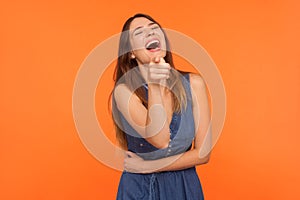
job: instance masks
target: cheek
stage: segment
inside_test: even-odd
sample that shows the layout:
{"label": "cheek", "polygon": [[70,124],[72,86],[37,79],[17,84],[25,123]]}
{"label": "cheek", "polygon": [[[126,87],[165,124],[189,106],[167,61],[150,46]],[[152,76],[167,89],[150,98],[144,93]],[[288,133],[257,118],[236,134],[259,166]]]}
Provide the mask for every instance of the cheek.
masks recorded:
{"label": "cheek", "polygon": [[167,50],[166,47],[167,49],[166,44],[165,40],[164,39],[162,42],[161,49],[165,51]]}
{"label": "cheek", "polygon": [[166,40],[163,33],[161,31],[159,35],[161,43],[161,48],[162,50],[166,50]]}
{"label": "cheek", "polygon": [[132,49],[132,50],[136,50],[144,48],[144,43],[143,39],[142,39],[138,38],[140,39],[135,39],[131,41]]}

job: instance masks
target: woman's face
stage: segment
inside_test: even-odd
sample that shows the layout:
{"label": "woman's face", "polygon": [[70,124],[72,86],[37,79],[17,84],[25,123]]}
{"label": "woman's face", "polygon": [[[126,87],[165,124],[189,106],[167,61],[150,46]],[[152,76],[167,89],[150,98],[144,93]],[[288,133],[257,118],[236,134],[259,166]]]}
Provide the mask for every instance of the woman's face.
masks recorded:
{"label": "woman's face", "polygon": [[156,56],[165,57],[166,53],[166,43],[164,35],[160,27],[155,23],[144,17],[140,17],[134,19],[131,23],[129,30],[131,46],[132,46],[132,54],[137,61],[139,65],[144,64],[149,64]]}

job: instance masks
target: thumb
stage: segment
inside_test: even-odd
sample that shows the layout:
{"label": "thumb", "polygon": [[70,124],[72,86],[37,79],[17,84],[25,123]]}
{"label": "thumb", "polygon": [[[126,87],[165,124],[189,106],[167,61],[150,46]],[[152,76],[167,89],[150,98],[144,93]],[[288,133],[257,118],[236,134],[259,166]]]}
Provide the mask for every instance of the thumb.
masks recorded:
{"label": "thumb", "polygon": [[166,62],[163,57],[160,57],[160,61],[158,62],[162,63],[166,63]]}
{"label": "thumb", "polygon": [[157,57],[154,57],[152,62],[156,63],[160,63],[161,59],[161,57],[159,56],[155,56]]}

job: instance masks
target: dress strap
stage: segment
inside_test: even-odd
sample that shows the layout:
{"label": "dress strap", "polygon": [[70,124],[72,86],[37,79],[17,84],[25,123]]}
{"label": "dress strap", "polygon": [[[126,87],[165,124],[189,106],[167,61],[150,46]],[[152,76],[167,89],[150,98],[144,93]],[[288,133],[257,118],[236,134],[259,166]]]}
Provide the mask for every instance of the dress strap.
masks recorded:
{"label": "dress strap", "polygon": [[185,86],[187,94],[186,94],[189,100],[190,98],[191,100],[192,96],[190,82],[190,73],[182,73],[182,74],[184,78],[183,82],[182,80],[184,86]]}

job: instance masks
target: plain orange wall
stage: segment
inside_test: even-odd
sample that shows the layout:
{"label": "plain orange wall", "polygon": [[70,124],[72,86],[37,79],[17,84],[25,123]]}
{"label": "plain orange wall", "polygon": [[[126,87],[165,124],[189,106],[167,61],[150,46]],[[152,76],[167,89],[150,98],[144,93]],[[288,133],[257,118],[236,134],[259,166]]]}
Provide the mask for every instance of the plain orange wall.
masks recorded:
{"label": "plain orange wall", "polygon": [[[193,38],[205,48],[215,61],[223,78],[227,95],[227,116],[222,134],[213,152],[210,163],[197,168],[207,200],[224,199],[236,200],[259,199],[300,199],[299,147],[300,135],[299,121],[300,111],[300,61],[299,56],[300,36],[300,6],[297,1],[285,0],[208,1],[190,0],[179,1],[135,0],[119,1],[111,0],[106,3],[99,1],[19,1],[0,2],[0,96],[0,199],[57,199],[87,199],[91,200],[115,198],[120,173],[101,164],[86,150],[79,138],[74,125],[72,113],[72,92],[76,74],[85,58],[93,48],[112,35],[118,33],[127,18],[138,12],[149,13],[165,27],[179,31]],[[96,106],[100,124],[104,126],[107,135],[113,140],[111,122],[107,117],[107,96],[109,88],[102,90],[103,84],[111,86],[112,82],[109,76],[112,72],[112,67],[106,71],[106,76],[100,80],[96,97]]]}

